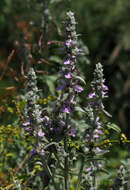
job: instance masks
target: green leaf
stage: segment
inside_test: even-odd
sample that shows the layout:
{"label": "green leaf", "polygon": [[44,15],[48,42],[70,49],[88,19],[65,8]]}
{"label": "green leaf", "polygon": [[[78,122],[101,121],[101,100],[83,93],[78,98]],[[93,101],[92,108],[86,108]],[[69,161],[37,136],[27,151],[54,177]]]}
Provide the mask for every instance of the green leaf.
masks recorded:
{"label": "green leaf", "polygon": [[54,145],[58,145],[58,143],[54,142],[52,142],[50,143],[43,148],[46,149],[51,146]]}
{"label": "green leaf", "polygon": [[121,133],[121,128],[120,130],[119,126],[115,125],[117,124],[111,123],[109,122],[107,125],[108,128],[111,129],[112,129],[118,133]]}
{"label": "green leaf", "polygon": [[102,111],[106,114],[104,115],[108,115],[106,116],[111,117],[113,116],[111,115],[105,110]]}
{"label": "green leaf", "polygon": [[108,176],[110,174],[106,169],[102,168],[100,169],[98,169],[97,172],[102,172],[107,174]]}
{"label": "green leaf", "polygon": [[78,79],[86,85],[86,82],[85,81],[82,77],[78,76],[73,76],[77,79]]}
{"label": "green leaf", "polygon": [[75,107],[75,110],[78,111],[85,113],[86,113],[85,110],[84,110],[80,107],[76,106],[78,107]]}

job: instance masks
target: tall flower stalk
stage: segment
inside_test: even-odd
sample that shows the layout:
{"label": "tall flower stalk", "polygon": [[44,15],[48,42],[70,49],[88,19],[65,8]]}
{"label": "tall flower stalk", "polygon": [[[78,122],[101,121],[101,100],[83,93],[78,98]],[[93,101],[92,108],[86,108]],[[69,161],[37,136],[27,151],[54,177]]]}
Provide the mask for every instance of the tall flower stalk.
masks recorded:
{"label": "tall flower stalk", "polygon": [[39,95],[39,91],[37,87],[36,75],[34,69],[31,67],[29,70],[27,77],[26,90],[25,101],[26,99],[25,114],[25,122],[23,123],[24,129],[25,130],[27,134],[31,135],[35,140],[33,152],[42,151],[41,141],[44,136],[44,134],[42,124],[42,119],[41,115],[42,111],[40,105],[38,105]]}
{"label": "tall flower stalk", "polygon": [[[66,113],[69,114],[70,114],[73,107],[76,94],[82,92],[83,90],[83,88],[82,87],[78,85],[78,79],[76,78],[78,74],[78,72],[76,66],[76,61],[77,57],[81,52],[80,48],[79,50],[78,47],[77,37],[76,30],[76,22],[74,16],[74,15],[70,10],[66,15],[66,39],[65,43],[66,53],[65,59],[62,64],[60,72],[60,84],[57,88],[57,90],[62,90],[61,96],[60,99],[63,100],[63,105],[61,109],[61,111]],[[66,100],[64,100],[64,94],[68,93]]]}
{"label": "tall flower stalk", "polygon": [[[101,64],[102,63],[97,63],[95,68],[93,81],[91,83],[92,91],[88,96],[88,105],[86,109],[85,107],[86,115],[86,123],[87,123],[89,127],[88,128],[85,132],[85,140],[87,144],[88,152],[88,156],[92,159],[97,156],[104,153],[104,150],[100,148],[100,143],[103,142],[104,138],[102,135],[104,129],[103,128],[101,120],[99,116],[100,112],[102,112],[102,111],[106,113],[105,109],[104,111],[103,99],[107,97],[107,95],[108,87],[104,84],[105,80],[103,77],[103,68]],[[99,161],[91,161],[90,166],[86,169],[87,175],[88,177],[92,179],[90,184],[88,180],[87,179],[87,184],[89,184],[89,189],[92,190],[97,189],[97,170],[101,170],[99,169],[103,166],[102,165]]]}
{"label": "tall flower stalk", "polygon": [[[66,131],[68,131],[68,126],[69,115],[72,111],[74,107],[75,102],[74,102],[76,94],[81,92],[83,89],[82,87],[78,86],[78,80],[74,77],[77,75],[76,62],[77,55],[81,52],[80,51],[77,46],[78,42],[77,41],[76,26],[76,22],[75,20],[74,15],[70,10],[66,15],[66,38],[67,38],[65,42],[66,52],[66,56],[64,61],[62,65],[61,71],[61,79],[59,79],[63,82],[64,80],[64,87],[62,86],[61,85],[62,89],[61,99],[63,100],[63,104],[61,110],[61,111],[66,113]],[[69,163],[68,158],[66,155],[65,160],[65,190],[68,190],[68,175],[69,169],[68,167]],[[68,155],[67,140],[68,142],[68,134],[66,134],[64,138],[64,145],[65,151]],[[65,94],[66,89],[67,87],[68,93],[67,97],[64,101],[63,96],[64,92]]]}
{"label": "tall flower stalk", "polygon": [[65,21],[66,29],[66,40],[64,44],[65,44],[66,54],[64,60],[62,64],[59,72],[60,76],[59,79],[59,83],[56,89],[57,91],[61,90],[61,93],[58,99],[50,117],[49,116],[48,121],[46,116],[45,122],[47,122],[47,123],[49,131],[48,132],[48,137],[52,136],[52,139],[58,142],[62,140],[64,141],[64,147],[65,155],[66,155],[64,159],[64,172],[65,190],[68,190],[68,181],[69,167],[69,163],[68,140],[68,136],[70,132],[71,128],[70,115],[73,112],[75,104],[75,99],[77,94],[83,91],[83,87],[79,86],[77,77],[78,73],[76,66],[76,60],[77,56],[81,53],[77,46],[77,35],[75,29],[76,31],[76,22],[74,16],[74,15],[70,10],[66,15],[66,23]]}

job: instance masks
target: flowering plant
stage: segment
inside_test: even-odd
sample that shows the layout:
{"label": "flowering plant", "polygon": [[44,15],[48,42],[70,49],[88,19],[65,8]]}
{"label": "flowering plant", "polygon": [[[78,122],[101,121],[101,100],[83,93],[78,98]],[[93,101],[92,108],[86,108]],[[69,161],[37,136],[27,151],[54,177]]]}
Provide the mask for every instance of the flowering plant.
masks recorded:
{"label": "flowering plant", "polygon": [[[37,87],[36,75],[34,69],[30,68],[27,76],[26,95],[25,94],[26,103],[24,112],[25,122],[22,123],[26,136],[30,136],[33,138],[32,143],[32,148],[29,153],[30,155],[26,163],[26,175],[30,178],[22,185],[25,187],[36,188],[38,189],[43,188],[62,189],[69,190],[74,179],[76,179],[76,183],[74,186],[75,190],[81,189],[96,190],[100,186],[100,182],[98,179],[98,173],[107,173],[103,166],[104,164],[104,154],[110,151],[112,144],[119,141],[123,138],[123,143],[128,140],[119,134],[121,132],[119,128],[107,123],[101,118],[101,114],[105,114],[110,117],[112,116],[105,110],[103,103],[103,99],[108,97],[108,88],[105,84],[105,80],[103,74],[103,68],[100,62],[96,66],[94,73],[94,77],[91,83],[92,92],[88,94],[87,99],[86,97],[87,106],[80,106],[79,99],[82,92],[87,93],[84,87],[86,83],[79,73],[77,66],[77,57],[83,54],[83,52],[78,46],[78,40],[76,32],[76,23],[73,12],[69,11],[66,15],[66,20],[65,24],[66,28],[66,39],[64,44],[66,52],[65,57],[60,67],[59,73],[58,84],[56,89],[59,93],[54,105],[49,109],[46,107],[42,108],[38,103],[39,97],[39,91]],[[115,139],[109,138],[106,132],[109,129],[114,129],[118,134],[119,139]],[[76,113],[81,120],[80,122],[75,118]],[[120,187],[124,185],[124,183],[120,183]],[[78,114],[81,114],[80,118]]]}

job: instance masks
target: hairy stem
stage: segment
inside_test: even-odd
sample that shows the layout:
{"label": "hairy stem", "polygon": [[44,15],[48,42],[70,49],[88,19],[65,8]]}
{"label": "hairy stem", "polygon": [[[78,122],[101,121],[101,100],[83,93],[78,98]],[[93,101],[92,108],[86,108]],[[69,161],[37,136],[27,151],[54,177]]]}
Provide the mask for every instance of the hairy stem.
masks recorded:
{"label": "hairy stem", "polygon": [[[98,189],[97,188],[97,178],[96,171],[94,171],[93,182],[93,184],[94,190]],[[94,165],[95,167],[95,162]]]}
{"label": "hairy stem", "polygon": [[[65,190],[68,190],[68,156],[66,155],[64,164],[65,168],[65,173],[64,177],[65,181]],[[67,153],[67,137],[65,137],[64,142],[65,153],[66,151]]]}
{"label": "hairy stem", "polygon": [[47,161],[44,161],[45,167],[47,170],[47,172],[50,177],[52,181],[53,187],[54,185],[55,190],[57,190],[57,186],[55,182],[54,177],[51,173],[51,171],[49,167],[46,162]]}
{"label": "hairy stem", "polygon": [[[68,160],[68,148],[67,144],[68,138],[67,133],[64,138],[64,149],[66,153],[64,164],[65,171],[64,174],[65,186],[65,190],[68,190],[68,175],[69,167],[68,163],[69,165]],[[66,115],[66,129],[68,126],[68,115]]]}
{"label": "hairy stem", "polygon": [[76,188],[76,190],[78,190],[80,183],[81,178],[83,169],[84,167],[85,159],[82,155],[81,162],[80,171],[79,171],[77,183]]}

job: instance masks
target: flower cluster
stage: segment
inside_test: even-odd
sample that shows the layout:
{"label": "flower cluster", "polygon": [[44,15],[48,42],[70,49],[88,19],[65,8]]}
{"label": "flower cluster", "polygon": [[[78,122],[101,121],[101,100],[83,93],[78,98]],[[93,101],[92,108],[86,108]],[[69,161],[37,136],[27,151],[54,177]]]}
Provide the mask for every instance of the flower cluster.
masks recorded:
{"label": "flower cluster", "polygon": [[39,97],[38,93],[39,91],[37,87],[36,75],[34,69],[32,68],[30,68],[27,76],[26,93],[25,97],[26,101],[25,112],[25,121],[22,125],[24,126],[25,131],[31,135],[35,138],[35,148],[39,146],[39,143],[42,137],[44,137],[44,133],[43,131],[42,124],[43,118],[41,116],[42,111],[40,105],[37,104]]}
{"label": "flower cluster", "polygon": [[103,77],[103,68],[100,62],[96,66],[94,73],[94,78],[92,82],[91,83],[92,91],[88,96],[88,105],[86,109],[87,115],[87,123],[93,128],[89,129],[91,131],[90,134],[87,134],[87,140],[91,135],[91,140],[89,141],[97,141],[102,133],[102,122],[100,121],[99,114],[100,111],[104,111],[103,98],[106,98],[107,96],[108,87],[104,84],[105,80]]}
{"label": "flower cluster", "polygon": [[[66,15],[66,23],[65,21],[66,27],[66,40],[64,44],[65,45],[66,53],[64,60],[61,65],[60,72],[59,70],[60,75],[59,80],[59,84],[56,89],[56,91],[61,91],[60,95],[57,99],[56,104],[52,112],[51,116],[48,116],[48,115],[44,117],[44,123],[46,127],[46,134],[48,138],[52,137],[53,138],[57,141],[61,140],[68,130],[72,136],[75,137],[75,131],[76,130],[72,129],[71,125],[67,123],[66,119],[70,114],[73,110],[76,103],[76,95],[82,92],[83,88],[77,83],[79,83],[79,79],[77,78],[78,74],[78,71],[76,67],[76,60],[81,51],[78,49],[77,42],[76,25],[74,15],[70,10]],[[65,112],[66,116],[64,114]]]}
{"label": "flower cluster", "polygon": [[[101,64],[99,62],[96,66],[94,73],[94,78],[92,82],[91,83],[92,91],[88,96],[88,106],[84,109],[86,113],[86,122],[89,127],[88,128],[85,132],[84,136],[85,138],[86,145],[88,149],[88,154],[94,158],[94,157],[99,155],[103,155],[105,150],[104,150],[103,146],[101,149],[100,144],[102,142],[104,137],[102,136],[103,130],[102,124],[101,120],[99,116],[99,113],[104,110],[104,107],[102,102],[104,97],[105,98],[108,96],[106,96],[108,88],[104,84],[105,80],[103,77],[103,69]],[[91,164],[91,166],[87,168],[87,175],[93,182],[93,179],[96,179],[96,171],[100,169],[102,166],[101,161],[99,164],[99,161],[92,161]],[[93,183],[92,184],[87,181],[86,182],[89,186],[94,187],[96,186],[96,181]]]}
{"label": "flower cluster", "polygon": [[127,180],[126,175],[127,177],[127,171],[125,166],[123,165],[122,164],[118,170],[117,176],[116,177],[114,181],[114,183],[111,189],[109,190],[123,189],[128,187],[126,187],[127,185]]}
{"label": "flower cluster", "polygon": [[78,85],[78,81],[76,78],[78,72],[76,68],[76,59],[79,54],[80,54],[81,50],[79,49],[78,48],[77,43],[76,24],[75,20],[74,15],[71,11],[68,11],[66,17],[67,15],[66,24],[66,34],[67,38],[65,42],[66,54],[66,56],[62,64],[60,72],[60,84],[57,88],[57,90],[62,90],[62,94],[61,97],[67,92],[68,92],[68,96],[67,96],[66,100],[63,101],[62,105],[61,112],[66,112],[64,113],[70,114],[71,112],[71,110],[75,102],[74,100],[76,94],[82,92],[83,90],[83,88],[82,87]]}
{"label": "flower cluster", "polygon": [[108,97],[107,95],[108,87],[104,84],[105,80],[103,77],[103,68],[101,64],[102,63],[98,63],[97,65],[96,63],[96,66],[94,74],[94,78],[91,84],[92,90],[92,91],[89,95],[89,99],[91,99],[93,104],[93,101],[96,108],[97,109],[99,110],[100,108],[101,110],[104,109],[103,102],[102,104],[102,99]]}

